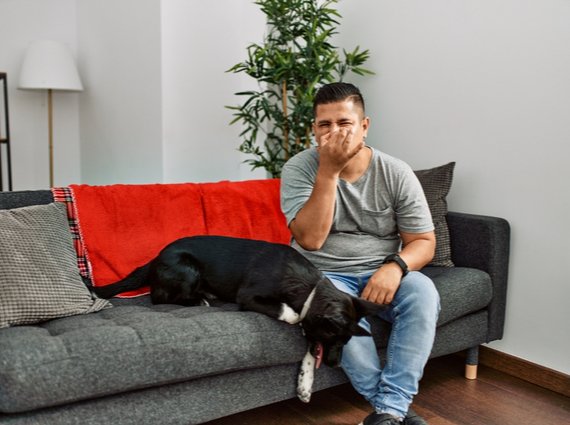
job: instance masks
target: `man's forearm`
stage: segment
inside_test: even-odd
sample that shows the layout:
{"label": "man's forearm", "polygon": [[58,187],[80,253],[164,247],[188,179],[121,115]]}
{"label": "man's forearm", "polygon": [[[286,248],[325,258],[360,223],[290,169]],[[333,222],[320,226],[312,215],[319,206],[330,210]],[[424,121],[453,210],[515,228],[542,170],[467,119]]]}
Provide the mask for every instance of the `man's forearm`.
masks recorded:
{"label": "man's forearm", "polygon": [[329,234],[334,217],[337,185],[338,181],[338,177],[328,176],[323,173],[318,173],[315,182],[311,195],[290,225],[291,232],[296,241],[306,250],[317,250],[321,248]]}
{"label": "man's forearm", "polygon": [[[337,184],[342,172],[364,147],[364,142],[362,138],[354,138],[354,128],[337,128],[325,134],[318,138],[319,160],[319,167],[311,195],[289,226],[296,241],[306,250],[318,250],[323,246],[329,234],[334,218]],[[367,123],[366,119],[361,121]]]}
{"label": "man's forearm", "polygon": [[422,234],[414,235],[410,236],[410,234],[401,234],[403,241],[403,248],[399,255],[406,263],[410,271],[415,270],[419,270],[428,264],[433,258],[435,250],[435,236],[434,231]]}

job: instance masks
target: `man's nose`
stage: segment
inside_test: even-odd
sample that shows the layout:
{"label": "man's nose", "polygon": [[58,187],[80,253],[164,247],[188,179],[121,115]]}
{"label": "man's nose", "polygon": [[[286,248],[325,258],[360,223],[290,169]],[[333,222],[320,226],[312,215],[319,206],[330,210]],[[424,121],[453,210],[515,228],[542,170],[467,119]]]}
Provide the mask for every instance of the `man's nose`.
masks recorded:
{"label": "man's nose", "polygon": [[330,128],[330,132],[339,132],[341,129],[341,127],[337,124],[332,123]]}

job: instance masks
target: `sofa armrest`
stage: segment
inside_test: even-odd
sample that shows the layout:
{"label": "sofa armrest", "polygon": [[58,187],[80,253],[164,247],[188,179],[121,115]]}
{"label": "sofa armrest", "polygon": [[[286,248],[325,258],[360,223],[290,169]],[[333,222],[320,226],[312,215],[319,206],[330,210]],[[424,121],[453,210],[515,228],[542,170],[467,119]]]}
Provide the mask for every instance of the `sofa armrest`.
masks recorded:
{"label": "sofa armrest", "polygon": [[493,288],[493,297],[489,305],[489,320],[488,341],[502,339],[504,326],[510,245],[510,225],[505,219],[494,217],[454,212],[450,211],[447,216],[451,244],[452,260],[456,266],[476,268],[487,272],[491,277]]}

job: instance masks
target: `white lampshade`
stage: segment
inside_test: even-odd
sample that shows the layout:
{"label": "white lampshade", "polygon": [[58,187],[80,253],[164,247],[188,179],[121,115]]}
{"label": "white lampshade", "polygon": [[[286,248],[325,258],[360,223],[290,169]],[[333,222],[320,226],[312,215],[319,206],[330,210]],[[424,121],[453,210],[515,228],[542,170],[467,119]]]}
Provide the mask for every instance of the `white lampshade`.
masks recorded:
{"label": "white lampshade", "polygon": [[19,83],[19,89],[30,89],[34,90],[47,89],[73,91],[82,91],[83,87],[71,52],[68,47],[56,41],[44,40],[33,42],[28,48],[21,69]]}

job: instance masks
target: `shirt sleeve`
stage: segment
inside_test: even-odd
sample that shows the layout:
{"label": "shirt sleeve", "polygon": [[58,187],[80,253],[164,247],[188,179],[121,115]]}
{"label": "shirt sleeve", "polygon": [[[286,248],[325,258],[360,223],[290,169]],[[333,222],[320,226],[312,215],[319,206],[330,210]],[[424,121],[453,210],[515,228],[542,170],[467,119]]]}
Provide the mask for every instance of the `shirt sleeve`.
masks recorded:
{"label": "shirt sleeve", "polygon": [[281,180],[281,208],[286,218],[288,226],[294,220],[297,214],[305,204],[311,195],[313,189],[318,163],[316,156],[310,149],[302,152],[289,160],[282,169]]}
{"label": "shirt sleeve", "polygon": [[398,194],[396,202],[396,215],[397,225],[400,231],[412,233],[423,233],[433,231],[434,227],[428,204],[422,187],[411,167],[407,166],[401,172],[397,190]]}

